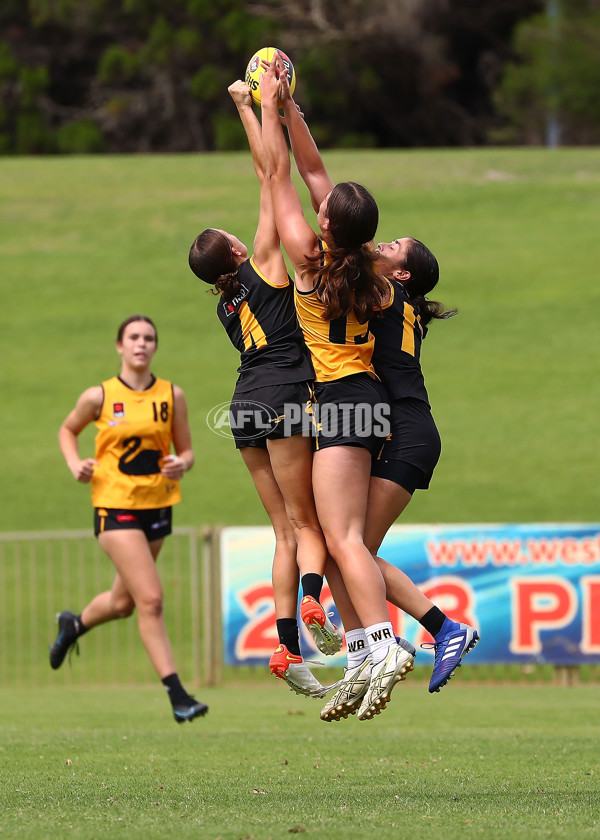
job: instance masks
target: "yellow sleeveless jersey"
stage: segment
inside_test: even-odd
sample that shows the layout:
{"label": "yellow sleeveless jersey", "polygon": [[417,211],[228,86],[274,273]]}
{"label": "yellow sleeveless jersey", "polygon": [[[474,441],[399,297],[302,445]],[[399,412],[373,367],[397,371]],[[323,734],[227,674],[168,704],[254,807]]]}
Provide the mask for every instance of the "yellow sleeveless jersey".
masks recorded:
{"label": "yellow sleeveless jersey", "polygon": [[169,507],[181,500],[179,482],[167,479],[160,474],[161,459],[170,453],[174,404],[172,383],[156,378],[148,389],[141,391],[132,390],[116,376],[102,383],[104,395],[100,415],[96,422],[95,457],[99,463],[94,469],[91,485],[93,506],[139,510]]}
{"label": "yellow sleeveless jersey", "polygon": [[303,292],[295,289],[295,301],[299,324],[303,332],[306,344],[311,354],[316,382],[326,382],[336,380],[349,375],[366,372],[377,379],[371,360],[374,347],[374,338],[370,332],[368,323],[360,325],[352,313],[346,316],[328,321],[324,319],[325,304],[319,300],[316,289],[309,292]]}
{"label": "yellow sleeveless jersey", "polygon": [[[296,288],[294,294],[299,324],[303,332],[306,344],[310,351],[315,371],[315,382],[327,382],[358,373],[367,373],[377,380],[378,377],[371,362],[374,348],[374,338],[369,329],[369,323],[360,324],[352,312],[348,315],[328,321],[324,319],[325,304],[318,298],[318,286],[308,292],[301,292]],[[326,245],[321,239],[322,259],[326,259]]]}

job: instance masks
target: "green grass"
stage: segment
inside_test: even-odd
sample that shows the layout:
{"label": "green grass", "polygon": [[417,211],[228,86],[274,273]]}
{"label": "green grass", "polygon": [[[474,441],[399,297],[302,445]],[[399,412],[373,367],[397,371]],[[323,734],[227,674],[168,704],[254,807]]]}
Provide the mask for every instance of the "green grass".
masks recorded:
{"label": "green grass", "polygon": [[[273,840],[295,834],[333,840],[399,836],[420,840],[596,838],[599,832],[597,675],[587,684],[558,688],[547,668],[539,685],[499,666],[465,671],[441,695],[428,696],[422,675],[396,690],[390,708],[374,722],[321,723],[318,703],[297,697],[275,681],[233,683],[197,691],[212,706],[208,718],[177,728],[160,687],[83,688],[69,672],[52,675],[57,687],[18,688],[8,676],[0,690],[1,836],[9,838],[200,838],[208,840]],[[596,478],[597,410],[600,399],[600,288],[596,279],[600,256],[600,149],[331,152],[326,159],[334,178],[359,180],[372,189],[381,207],[380,240],[413,234],[431,246],[443,266],[438,298],[460,309],[459,317],[434,326],[424,348],[423,365],[445,449],[430,492],[417,495],[402,519],[407,522],[599,520],[600,486]],[[251,244],[256,221],[256,188],[248,154],[0,160],[0,326],[3,435],[0,530],[91,528],[90,493],[72,480],[57,449],[56,430],[80,392],[119,370],[112,341],[119,321],[140,309],[157,320],[160,339],[155,371],[182,386],[187,394],[198,465],[185,479],[176,525],[261,524],[267,519],[232,443],[210,433],[204,421],[211,407],[229,399],[238,360],[214,314],[215,302],[186,267],[189,244],[204,226],[226,227]],[[61,565],[32,577],[33,558],[10,558],[1,600],[17,610],[31,579],[43,602]],[[46,656],[50,608],[30,617],[31,659]],[[91,452],[94,430],[85,430],[81,450]],[[511,684],[476,684],[487,673],[490,680],[515,680]]]}
{"label": "green grass", "polygon": [[[457,319],[434,325],[424,348],[423,363],[435,415],[443,437],[443,455],[430,492],[418,494],[402,519],[407,522],[598,520],[600,486],[596,479],[597,406],[600,402],[600,293],[596,270],[600,260],[600,149],[480,149],[448,151],[335,152],[325,159],[334,178],[359,180],[373,190],[381,209],[380,240],[410,233],[427,242],[439,257],[442,273],[436,297],[461,310]],[[262,524],[267,519],[233,444],[212,434],[204,422],[210,408],[230,398],[238,360],[214,314],[215,301],[187,267],[187,250],[195,235],[206,226],[228,227],[250,245],[255,229],[258,195],[248,153],[205,155],[0,159],[0,250],[3,304],[0,319],[2,350],[2,530],[18,530],[90,527],[89,491],[73,482],[58,451],[55,431],[81,391],[118,371],[113,339],[118,322],[139,309],[157,319],[160,341],[154,371],[182,385],[188,397],[197,464],[184,481],[184,499],[176,514],[177,525]],[[85,431],[82,450],[91,453],[93,433]]]}
{"label": "green grass", "polygon": [[22,839],[125,837],[131,839],[175,837],[214,840],[273,840],[295,834],[326,840],[371,840],[374,836],[489,840],[553,838],[580,840],[597,837],[600,826],[597,780],[600,769],[598,754],[598,687],[519,687],[464,686],[457,680],[440,695],[429,696],[423,683],[414,682],[396,688],[389,708],[374,721],[361,723],[354,719],[326,725],[317,718],[321,702],[297,697],[280,683],[235,684],[199,693],[211,706],[208,717],[178,727],[170,717],[168,703],[159,688],[19,692],[0,690],[0,758],[3,782],[2,836]]}

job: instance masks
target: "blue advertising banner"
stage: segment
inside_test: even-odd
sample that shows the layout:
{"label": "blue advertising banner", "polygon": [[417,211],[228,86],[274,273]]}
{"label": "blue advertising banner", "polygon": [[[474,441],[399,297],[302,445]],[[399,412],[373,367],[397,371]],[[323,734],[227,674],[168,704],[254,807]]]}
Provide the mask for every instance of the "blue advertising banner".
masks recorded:
{"label": "blue advertising banner", "polygon": [[[378,553],[390,563],[405,572],[431,600],[452,618],[478,627],[482,640],[469,657],[469,663],[544,663],[562,665],[600,662],[600,524],[521,524],[503,525],[393,526]],[[271,574],[274,540],[270,527],[224,529],[221,536],[223,625],[225,660],[226,664],[266,664],[277,643]],[[433,658],[431,649],[419,647],[432,640],[416,621],[390,604],[390,612],[396,633],[411,641],[418,650],[417,664],[425,664]],[[300,631],[303,656],[324,661],[305,628]],[[334,613],[333,622],[340,622],[329,591],[325,585],[321,603]],[[344,648],[337,656],[325,658],[328,665],[341,665],[346,661]]]}

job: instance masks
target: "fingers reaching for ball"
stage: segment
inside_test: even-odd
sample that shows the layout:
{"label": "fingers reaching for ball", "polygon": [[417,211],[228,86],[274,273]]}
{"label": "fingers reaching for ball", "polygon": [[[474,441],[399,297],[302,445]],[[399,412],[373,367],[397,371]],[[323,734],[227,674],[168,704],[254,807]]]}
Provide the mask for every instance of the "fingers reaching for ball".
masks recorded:
{"label": "fingers reaching for ball", "polygon": [[278,75],[280,86],[279,96],[281,101],[291,98],[291,94],[288,69],[280,59],[279,68],[279,73]]}
{"label": "fingers reaching for ball", "polygon": [[278,104],[279,100],[280,83],[277,77],[276,69],[277,55],[275,55],[260,78],[260,88],[261,100],[263,104],[269,102]]}

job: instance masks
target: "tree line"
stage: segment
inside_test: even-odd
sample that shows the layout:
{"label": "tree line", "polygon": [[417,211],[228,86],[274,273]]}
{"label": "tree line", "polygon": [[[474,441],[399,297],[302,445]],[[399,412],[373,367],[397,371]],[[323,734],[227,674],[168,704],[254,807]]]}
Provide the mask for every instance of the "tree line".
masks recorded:
{"label": "tree line", "polygon": [[600,61],[600,0],[362,0],[249,0],[3,0],[0,10],[0,154],[95,153],[227,150],[245,148],[245,139],[227,93],[228,83],[243,76],[249,58],[260,46],[277,45],[292,57],[298,78],[296,96],[321,147],[471,146],[498,143],[544,143],[552,121],[564,143],[595,143],[600,138]]}

